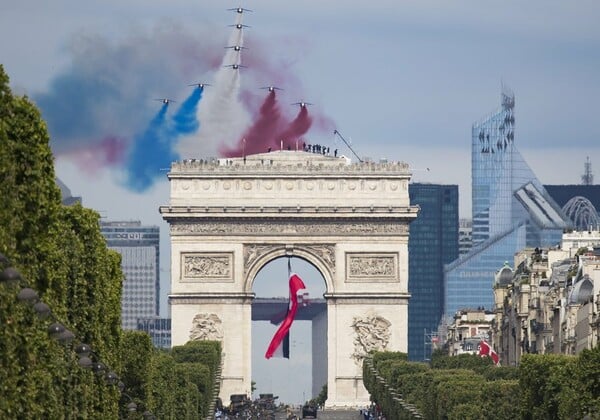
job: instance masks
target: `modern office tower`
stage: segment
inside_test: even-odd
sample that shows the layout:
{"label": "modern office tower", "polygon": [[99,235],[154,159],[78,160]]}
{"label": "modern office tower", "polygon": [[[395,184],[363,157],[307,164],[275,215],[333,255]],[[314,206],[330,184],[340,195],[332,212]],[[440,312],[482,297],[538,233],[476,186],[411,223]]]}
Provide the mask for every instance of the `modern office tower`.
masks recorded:
{"label": "modern office tower", "polygon": [[142,226],[141,221],[113,221],[111,222],[101,222],[101,232],[106,239],[108,247],[122,254],[122,268],[124,275],[122,298],[122,329],[133,330],[137,329],[138,318],[149,318],[159,316],[159,226]]}
{"label": "modern office tower", "polygon": [[69,206],[77,203],[81,204],[81,197],[73,197],[69,188],[58,178],[56,178],[56,183],[60,189],[61,191],[61,201],[63,205],[65,205]]}
{"label": "modern office tower", "polygon": [[153,345],[158,348],[167,349],[171,349],[171,319],[169,318],[149,317],[151,318],[138,318],[137,323],[137,331],[144,331],[150,335]]}
{"label": "modern office tower", "polygon": [[444,265],[458,258],[458,185],[445,185],[413,183],[409,185],[410,205],[420,205],[418,218],[411,223],[408,249],[409,253],[409,291],[411,295],[408,310],[408,352],[410,360],[418,361],[428,359],[431,354],[431,339],[437,330],[443,312],[444,296],[443,279]]}
{"label": "modern office tower", "polygon": [[503,87],[501,106],[499,110],[472,126],[472,187],[473,247],[471,251],[445,267],[445,313],[451,316],[459,309],[484,307],[491,310],[493,303],[492,287],[496,271],[500,269],[506,261],[513,261],[513,254],[524,247],[549,247],[560,243],[563,230],[570,226],[568,219],[547,192],[519,153],[514,143],[514,94]]}
{"label": "modern office tower", "polygon": [[465,255],[471,250],[472,246],[472,223],[471,219],[460,219],[459,222],[458,238],[459,248],[459,256]]}

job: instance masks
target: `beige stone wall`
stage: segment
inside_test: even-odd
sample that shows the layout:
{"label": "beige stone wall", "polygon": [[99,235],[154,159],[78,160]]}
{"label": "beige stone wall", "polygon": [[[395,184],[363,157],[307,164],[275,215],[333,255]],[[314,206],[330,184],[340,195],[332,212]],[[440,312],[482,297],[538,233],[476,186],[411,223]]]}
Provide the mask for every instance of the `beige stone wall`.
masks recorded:
{"label": "beige stone wall", "polygon": [[170,174],[171,195],[169,204],[161,207],[161,213],[171,226],[171,308],[173,345],[183,344],[190,339],[222,339],[224,360],[221,398],[226,402],[233,393],[251,393],[251,321],[252,283],[259,270],[270,261],[280,256],[299,256],[310,262],[323,274],[327,287],[327,360],[328,406],[359,406],[368,403],[369,397],[362,384],[362,358],[370,348],[407,352],[408,264],[408,224],[416,217],[417,209],[409,206],[408,185],[410,174],[404,163],[363,164],[349,165],[347,160],[301,152],[283,152],[249,156],[245,163],[241,158],[218,162],[188,161],[173,164]]}

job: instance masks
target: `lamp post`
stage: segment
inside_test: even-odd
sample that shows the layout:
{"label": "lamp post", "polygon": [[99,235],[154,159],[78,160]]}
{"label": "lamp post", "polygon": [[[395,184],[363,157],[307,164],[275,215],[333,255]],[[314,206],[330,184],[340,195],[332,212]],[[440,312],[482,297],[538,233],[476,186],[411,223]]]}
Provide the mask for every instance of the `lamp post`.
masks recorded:
{"label": "lamp post", "polygon": [[[35,290],[29,287],[24,287],[17,294],[18,301],[32,307],[41,320],[51,318],[52,322],[47,328],[48,336],[65,346],[65,354],[70,356],[70,362],[74,362],[73,351],[78,357],[78,366],[85,369],[90,369],[99,376],[103,376],[106,384],[110,386],[117,386],[121,395],[127,397],[130,401],[125,408],[129,413],[137,411],[138,406],[129,395],[124,392],[125,386],[116,373],[108,368],[92,350],[89,345],[81,342],[73,348],[66,349],[76,338],[75,334],[56,319],[49,306],[40,300],[39,295]],[[10,266],[10,261],[6,256],[0,253],[0,283],[10,287],[19,285],[23,280],[18,270]],[[68,419],[73,415],[78,416],[76,404],[69,399],[66,403],[65,411]],[[76,386],[74,382],[75,376],[69,371],[67,392],[72,393]],[[143,414],[144,419],[151,420],[157,418],[147,409]]]}

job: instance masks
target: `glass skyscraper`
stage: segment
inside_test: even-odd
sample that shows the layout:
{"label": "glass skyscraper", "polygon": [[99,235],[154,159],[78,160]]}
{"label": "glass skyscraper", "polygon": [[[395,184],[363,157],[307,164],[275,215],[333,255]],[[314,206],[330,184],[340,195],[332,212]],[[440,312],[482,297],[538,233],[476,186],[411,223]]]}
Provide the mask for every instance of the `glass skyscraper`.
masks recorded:
{"label": "glass skyscraper", "polygon": [[112,222],[101,222],[101,232],[106,239],[108,247],[120,253],[122,257],[121,266],[125,277],[123,282],[122,301],[122,329],[133,330],[138,329],[138,319],[145,319],[159,316],[159,272],[159,226],[142,226],[140,221]]}
{"label": "glass skyscraper", "polygon": [[549,195],[517,150],[514,143],[514,113],[515,99],[513,93],[503,87],[501,108],[472,126],[472,235],[473,247],[471,251],[445,267],[445,313],[451,317],[458,309],[483,307],[491,310],[493,306],[492,287],[495,273],[507,262],[511,263],[515,252],[525,247],[547,247],[559,244],[563,230],[569,226],[568,220],[560,208]]}
{"label": "glass skyscraper", "polygon": [[444,265],[458,258],[458,185],[445,185],[413,183],[409,185],[410,205],[419,205],[420,209],[418,217],[411,223],[408,248],[409,254],[409,291],[411,295],[408,308],[408,354],[410,360],[421,361],[430,358],[432,333],[436,332],[443,312],[444,298]]}

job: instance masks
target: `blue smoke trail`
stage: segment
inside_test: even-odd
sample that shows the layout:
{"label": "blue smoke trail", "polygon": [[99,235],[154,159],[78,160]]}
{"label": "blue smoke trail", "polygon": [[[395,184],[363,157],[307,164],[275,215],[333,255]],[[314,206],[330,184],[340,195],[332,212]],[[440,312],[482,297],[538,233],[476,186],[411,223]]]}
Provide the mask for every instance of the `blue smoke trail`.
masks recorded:
{"label": "blue smoke trail", "polygon": [[190,134],[198,130],[199,126],[199,123],[196,117],[198,105],[202,97],[203,87],[198,86],[186,100],[182,104],[172,119],[174,124],[173,128],[176,135]]}
{"label": "blue smoke trail", "polygon": [[160,168],[170,167],[171,162],[177,159],[176,155],[172,150],[171,144],[167,141],[165,122],[165,118],[168,106],[168,103],[163,105],[157,114],[152,120],[144,132],[135,138],[132,150],[127,159],[127,178],[126,183],[127,187],[135,191],[140,192],[147,190],[160,175]]}
{"label": "blue smoke trail", "polygon": [[167,125],[166,120],[166,115],[168,104],[164,104],[145,130],[143,134],[135,138],[133,147],[127,162],[127,187],[138,192],[145,192],[163,174],[159,171],[164,168],[170,168],[171,163],[180,158],[175,149],[176,143],[180,136],[192,133],[199,129],[199,123],[196,117],[198,104],[202,96],[203,88],[198,86],[183,103],[172,118],[171,124]]}

